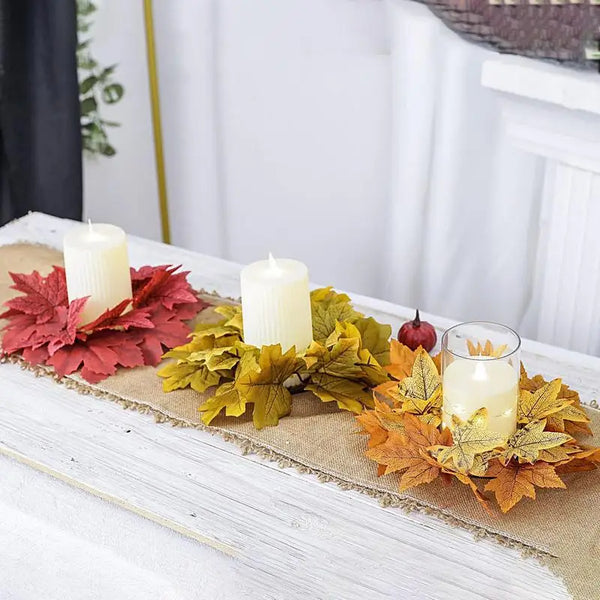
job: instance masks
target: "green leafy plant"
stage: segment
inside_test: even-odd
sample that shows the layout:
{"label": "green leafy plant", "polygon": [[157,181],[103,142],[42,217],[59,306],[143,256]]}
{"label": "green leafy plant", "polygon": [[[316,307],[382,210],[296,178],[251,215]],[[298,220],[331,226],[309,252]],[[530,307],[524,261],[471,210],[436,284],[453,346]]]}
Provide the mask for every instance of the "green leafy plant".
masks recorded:
{"label": "green leafy plant", "polygon": [[119,126],[119,123],[103,119],[100,113],[101,104],[114,104],[123,98],[124,90],[122,85],[114,81],[112,76],[117,65],[113,65],[106,67],[101,66],[91,53],[90,46],[92,39],[87,35],[93,24],[92,16],[98,9],[92,0],[77,0],[77,26],[78,32],[77,61],[79,76],[79,87],[82,139],[83,149],[91,153],[107,156],[113,156],[116,152],[115,148],[109,142],[107,128]]}

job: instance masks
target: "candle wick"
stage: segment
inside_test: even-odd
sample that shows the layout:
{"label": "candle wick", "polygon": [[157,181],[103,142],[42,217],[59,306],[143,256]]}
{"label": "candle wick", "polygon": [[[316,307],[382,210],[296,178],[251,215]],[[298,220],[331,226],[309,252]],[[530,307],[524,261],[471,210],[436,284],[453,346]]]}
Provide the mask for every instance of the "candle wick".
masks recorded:
{"label": "candle wick", "polygon": [[91,233],[95,232],[94,231],[92,223],[91,218],[88,218],[88,224],[89,232]]}
{"label": "candle wick", "polygon": [[279,271],[280,269],[279,265],[274,257],[271,252],[269,252],[268,261],[269,261],[269,265],[272,270],[276,270]]}

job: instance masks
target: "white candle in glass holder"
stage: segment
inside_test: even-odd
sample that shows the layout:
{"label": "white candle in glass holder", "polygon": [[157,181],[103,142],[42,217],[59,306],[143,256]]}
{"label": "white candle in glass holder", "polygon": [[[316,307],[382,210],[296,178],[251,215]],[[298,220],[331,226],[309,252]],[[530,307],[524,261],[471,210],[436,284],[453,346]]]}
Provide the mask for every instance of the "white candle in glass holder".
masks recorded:
{"label": "white candle in glass holder", "polygon": [[256,346],[280,344],[284,353],[294,345],[298,353],[304,351],[312,341],[312,326],[308,270],[304,264],[298,261],[289,259],[275,259],[269,254],[269,259],[253,263],[245,267],[241,273],[241,284],[244,342]]}
{"label": "white candle in glass holder", "polygon": [[443,375],[443,426],[451,427],[451,418],[453,414],[466,421],[478,408],[486,407],[488,411],[488,429],[503,435],[508,436],[515,432],[517,420],[518,386],[517,374],[513,366],[504,360],[484,357],[470,359],[456,359],[445,367]]}
{"label": "white candle in glass holder", "polygon": [[72,228],[65,236],[63,242],[64,260],[69,301],[79,298],[89,296],[80,318],[80,324],[85,324],[94,320],[107,309],[112,308],[127,298],[132,298],[132,289],[126,235],[122,229],[113,225],[103,224],[94,224],[90,223]]}

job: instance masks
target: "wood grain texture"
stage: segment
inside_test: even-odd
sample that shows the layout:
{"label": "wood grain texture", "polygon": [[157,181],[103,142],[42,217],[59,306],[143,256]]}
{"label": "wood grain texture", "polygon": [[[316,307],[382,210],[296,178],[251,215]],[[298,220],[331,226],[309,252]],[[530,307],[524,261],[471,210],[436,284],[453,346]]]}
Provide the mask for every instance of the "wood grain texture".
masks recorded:
{"label": "wood grain texture", "polygon": [[[78,488],[117,505],[124,508],[194,539],[194,553],[204,547],[209,563],[218,550],[223,565],[235,565],[236,590],[217,597],[279,600],[312,599],[385,599],[390,598],[443,600],[568,599],[563,583],[534,560],[522,558],[519,553],[486,541],[474,541],[468,532],[447,525],[429,516],[381,508],[374,500],[355,492],[348,492],[252,456],[242,456],[237,447],[205,432],[155,424],[149,416],[123,410],[118,404],[78,394],[9,364],[0,366],[0,453]],[[182,263],[191,272],[192,285],[237,297],[239,265],[135,238],[129,240],[132,264]],[[565,374],[564,380],[581,391],[584,402],[596,397],[600,379],[600,359],[525,341],[523,358],[530,370],[550,375]],[[34,213],[0,230],[0,244],[26,240],[57,246],[70,223]],[[381,301],[353,295],[361,309],[396,327],[413,311]],[[173,550],[172,561],[184,561],[189,554],[189,541],[181,541],[181,551]],[[181,598],[217,598],[207,587],[207,596],[200,589]],[[12,492],[0,491],[0,501],[14,502],[15,487]],[[431,317],[436,327],[445,328],[451,322]],[[63,491],[63,482],[54,484]]]}

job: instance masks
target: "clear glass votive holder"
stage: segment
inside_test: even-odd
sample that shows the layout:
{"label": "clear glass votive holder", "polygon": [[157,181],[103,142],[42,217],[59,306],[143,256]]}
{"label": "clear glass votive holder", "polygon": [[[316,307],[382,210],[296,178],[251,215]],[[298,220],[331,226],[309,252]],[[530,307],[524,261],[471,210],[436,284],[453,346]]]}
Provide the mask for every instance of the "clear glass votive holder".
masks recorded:
{"label": "clear glass votive holder", "polygon": [[520,370],[520,355],[521,339],[515,331],[506,326],[491,322],[476,321],[459,324],[449,329],[442,335],[443,426],[452,428],[452,414],[464,421],[480,408],[486,407],[488,412],[488,429],[505,436],[510,436],[516,431]]}

